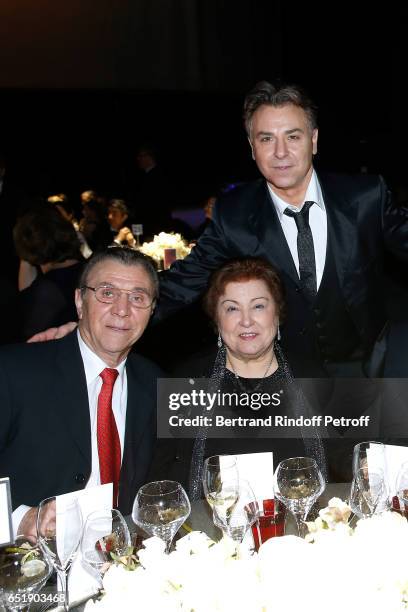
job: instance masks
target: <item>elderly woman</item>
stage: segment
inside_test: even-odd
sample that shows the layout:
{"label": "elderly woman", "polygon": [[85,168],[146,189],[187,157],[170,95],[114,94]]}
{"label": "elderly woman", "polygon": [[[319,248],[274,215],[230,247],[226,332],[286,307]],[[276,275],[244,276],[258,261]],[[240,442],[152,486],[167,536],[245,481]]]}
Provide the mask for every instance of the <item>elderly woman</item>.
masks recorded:
{"label": "elderly woman", "polygon": [[[298,416],[306,411],[306,402],[294,383],[289,366],[279,345],[279,324],[284,312],[284,302],[281,282],[274,268],[264,260],[253,258],[228,262],[213,274],[204,301],[204,308],[216,326],[218,333],[218,351],[197,360],[190,359],[187,366],[176,372],[177,376],[191,377],[204,376],[209,377],[209,390],[250,395],[264,393],[279,398],[279,406],[257,406],[256,412],[248,405],[231,405],[229,416],[264,417],[270,414]],[[262,429],[249,429],[238,431],[235,438],[227,439],[212,438],[210,429],[202,428],[195,441],[183,440],[160,442],[151,476],[173,478],[189,486],[191,498],[198,497],[201,484],[201,470],[205,457],[217,454],[231,454],[268,451],[273,451],[275,465],[284,458],[301,455],[313,455],[325,472],[325,462],[323,448],[316,431],[292,430],[292,438],[265,438]],[[215,407],[215,414],[225,411],[225,407]]]}

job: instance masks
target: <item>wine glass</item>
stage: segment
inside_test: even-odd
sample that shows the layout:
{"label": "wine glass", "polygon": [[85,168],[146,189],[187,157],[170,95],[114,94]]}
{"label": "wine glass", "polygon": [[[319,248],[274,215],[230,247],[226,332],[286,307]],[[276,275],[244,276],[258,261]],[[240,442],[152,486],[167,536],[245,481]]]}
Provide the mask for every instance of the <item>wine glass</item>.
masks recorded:
{"label": "wine glass", "polygon": [[352,464],[353,475],[361,468],[365,468],[369,466],[381,469],[386,474],[385,446],[382,442],[367,441],[359,443],[354,446]]}
{"label": "wine glass", "polygon": [[190,503],[187,495],[180,483],[168,480],[162,480],[149,483],[141,487],[137,494],[133,505],[132,516],[133,522],[150,535],[160,537],[166,544],[166,553],[169,553],[172,541],[177,531],[189,516],[191,509]]}
{"label": "wine glass", "polygon": [[214,509],[217,508],[217,516],[225,524],[239,497],[239,477],[236,456],[228,456],[216,455],[208,458],[204,461],[203,478],[203,488],[206,499],[213,511],[213,520],[214,518]]}
{"label": "wine glass", "polygon": [[52,572],[52,569],[46,556],[38,546],[33,546],[29,539],[24,536],[18,536],[12,545],[4,546],[0,548],[0,602],[7,610],[21,610],[29,606],[30,600],[34,594],[38,592],[45,583]]}
{"label": "wine glass", "polygon": [[354,513],[360,518],[365,518],[382,511],[387,507],[388,495],[385,478],[383,471],[379,469],[372,470],[365,467],[357,470],[353,478],[350,493],[350,506]]}
{"label": "wine glass", "polygon": [[[385,490],[379,498],[376,511],[378,512],[386,510],[390,507],[389,492],[389,488],[387,470],[385,449],[385,445],[381,442],[367,441],[355,445],[353,452],[353,461],[352,465],[353,471],[353,479],[360,469],[364,470],[365,474],[360,473],[360,480],[363,479],[370,481],[370,474],[372,474],[371,480],[374,482],[374,480],[378,481],[378,475],[382,473],[383,486]],[[367,481],[365,485],[367,489]],[[364,483],[360,486],[364,487]]]}
{"label": "wine glass", "polygon": [[37,517],[37,534],[39,545],[47,556],[57,573],[64,599],[64,610],[69,610],[69,594],[67,586],[67,576],[78,549],[82,530],[82,517],[79,505],[76,499],[66,501],[62,498],[50,497],[40,502]]}
{"label": "wine glass", "polygon": [[87,518],[84,526],[81,543],[81,551],[84,562],[88,564],[97,572],[100,579],[112,560],[112,555],[121,556],[128,554],[131,547],[131,538],[127,524],[121,513],[115,509],[108,509],[90,513]]}
{"label": "wine glass", "polygon": [[283,502],[288,509],[293,515],[295,519],[299,537],[302,537],[302,526],[311,508],[317,499],[323,492],[325,488],[325,481],[315,460],[307,457],[297,457],[284,460],[277,466],[274,476],[274,482],[275,494],[278,499]]}
{"label": "wine glass", "polygon": [[219,512],[220,506],[214,505],[213,512],[213,516],[214,524],[218,527],[228,536],[238,543],[242,542],[248,530],[256,521],[259,515],[259,506],[249,482],[245,480],[239,480],[238,498],[237,501],[231,510],[227,515]]}
{"label": "wine glass", "polygon": [[404,503],[404,511],[405,516],[408,508],[408,462],[404,462],[400,467],[397,478],[396,483],[397,498]]}

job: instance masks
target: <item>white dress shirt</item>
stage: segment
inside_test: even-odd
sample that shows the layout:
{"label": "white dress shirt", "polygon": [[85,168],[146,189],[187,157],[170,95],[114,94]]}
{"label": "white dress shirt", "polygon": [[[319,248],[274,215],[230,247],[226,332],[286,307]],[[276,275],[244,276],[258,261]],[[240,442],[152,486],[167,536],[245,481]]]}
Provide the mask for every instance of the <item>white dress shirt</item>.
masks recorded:
{"label": "white dress shirt", "polygon": [[[102,385],[102,381],[100,374],[103,370],[109,366],[98,357],[86,344],[83,340],[78,329],[77,333],[79,346],[84,366],[87,386],[89,405],[91,437],[91,451],[92,461],[91,474],[85,488],[100,485],[100,477],[99,460],[97,442],[97,410],[98,398]],[[126,358],[115,368],[118,372],[118,376],[115,382],[112,397],[112,408],[119,436],[121,449],[121,460],[123,456],[127,401],[127,379],[125,366]],[[26,505],[21,505],[13,511],[12,515],[14,534],[17,535],[19,525],[23,517],[30,507]]]}
{"label": "white dress shirt", "polygon": [[298,207],[287,203],[275,194],[270,184],[268,183],[268,188],[276,211],[280,222],[296,268],[299,276],[299,262],[297,244],[297,229],[295,219],[284,214],[285,209],[288,208],[298,214],[306,201],[312,201],[316,203],[309,209],[309,223],[313,238],[315,257],[317,289],[319,288],[322,279],[325,263],[327,243],[327,217],[322,192],[314,169],[308,186],[302,206]]}
{"label": "white dress shirt", "polygon": [[[86,344],[82,339],[78,330],[78,340],[85,371],[89,403],[91,435],[92,461],[92,469],[90,477],[85,488],[101,484],[100,479],[99,460],[97,444],[97,410],[98,398],[102,385],[102,381],[100,374],[103,370],[109,366],[100,359]],[[112,397],[112,408],[119,436],[121,449],[121,459],[123,455],[127,400],[127,381],[125,365],[126,359],[115,368],[118,372],[118,376],[115,382]]]}

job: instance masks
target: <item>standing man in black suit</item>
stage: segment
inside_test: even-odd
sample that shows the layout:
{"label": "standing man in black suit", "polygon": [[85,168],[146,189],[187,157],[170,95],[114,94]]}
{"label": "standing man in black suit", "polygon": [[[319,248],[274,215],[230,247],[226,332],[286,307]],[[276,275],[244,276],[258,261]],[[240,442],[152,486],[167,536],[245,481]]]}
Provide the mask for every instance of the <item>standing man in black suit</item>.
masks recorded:
{"label": "standing man in black suit", "polygon": [[362,367],[386,321],[383,288],[383,264],[385,247],[406,260],[408,256],[408,219],[392,205],[390,195],[382,178],[375,176],[318,175],[313,167],[313,155],[317,153],[318,133],[315,108],[303,91],[295,86],[277,86],[261,81],[246,97],[244,108],[245,125],[252,154],[264,179],[241,186],[216,202],[212,222],[187,258],[177,262],[160,277],[161,292],[160,317],[168,314],[182,305],[194,301],[204,290],[210,273],[228,259],[239,257],[264,257],[278,269],[286,289],[287,312],[281,327],[282,345],[297,376],[353,376],[362,374]]}
{"label": "standing man in black suit", "polygon": [[75,297],[79,320],[78,329],[62,339],[44,343],[9,346],[0,350],[0,394],[1,416],[0,441],[0,475],[10,477],[14,512],[13,519],[15,531],[27,535],[35,535],[36,507],[42,499],[106,482],[114,482],[114,503],[125,513],[129,513],[136,492],[144,482],[150,465],[155,437],[156,381],[161,372],[154,364],[130,351],[144,331],[153,312],[158,293],[158,277],[151,260],[138,252],[127,248],[113,247],[96,255],[88,261],[83,271]]}

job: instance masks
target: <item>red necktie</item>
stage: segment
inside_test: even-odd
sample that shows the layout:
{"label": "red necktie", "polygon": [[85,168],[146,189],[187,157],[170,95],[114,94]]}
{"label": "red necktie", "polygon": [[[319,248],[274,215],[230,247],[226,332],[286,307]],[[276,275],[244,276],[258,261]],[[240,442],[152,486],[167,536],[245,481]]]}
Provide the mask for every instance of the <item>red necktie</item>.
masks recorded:
{"label": "red necktie", "polygon": [[113,482],[113,506],[117,508],[118,496],[118,490],[121,462],[121,450],[119,437],[114,415],[112,409],[112,399],[113,389],[118,373],[117,369],[105,368],[100,375],[103,382],[101,390],[98,397],[97,418],[97,438],[101,484],[109,483]]}

